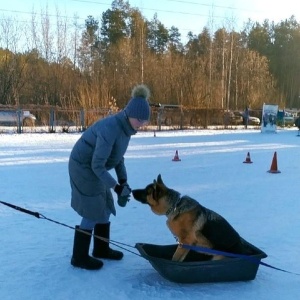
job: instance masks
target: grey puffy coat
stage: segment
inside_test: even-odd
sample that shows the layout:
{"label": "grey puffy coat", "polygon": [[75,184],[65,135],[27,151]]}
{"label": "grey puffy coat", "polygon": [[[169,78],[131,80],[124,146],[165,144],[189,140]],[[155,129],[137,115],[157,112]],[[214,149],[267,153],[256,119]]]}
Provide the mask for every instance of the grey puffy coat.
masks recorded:
{"label": "grey puffy coat", "polygon": [[113,201],[113,197],[110,189],[114,187],[117,182],[108,170],[115,169],[118,180],[123,179],[127,180],[127,174],[124,162],[124,155],[127,149],[130,139],[136,132],[132,127],[124,111],[122,111],[112,116],[99,120],[86,130],[75,144],[71,152],[69,160],[69,172],[71,188],[71,206],[82,217],[101,223],[107,222],[111,212],[115,215],[115,209]]}

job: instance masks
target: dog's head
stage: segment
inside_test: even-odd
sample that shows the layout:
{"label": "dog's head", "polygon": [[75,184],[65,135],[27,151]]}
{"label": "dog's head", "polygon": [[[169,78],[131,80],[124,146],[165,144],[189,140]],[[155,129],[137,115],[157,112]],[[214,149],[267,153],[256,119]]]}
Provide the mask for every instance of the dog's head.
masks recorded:
{"label": "dog's head", "polygon": [[132,192],[134,199],[144,204],[148,204],[151,208],[154,213],[160,215],[161,215],[165,214],[168,209],[170,205],[169,204],[167,200],[166,202],[166,197],[168,190],[168,189],[163,182],[160,173],[155,181],[154,179],[154,182],[148,185],[143,189],[136,189],[132,190]]}

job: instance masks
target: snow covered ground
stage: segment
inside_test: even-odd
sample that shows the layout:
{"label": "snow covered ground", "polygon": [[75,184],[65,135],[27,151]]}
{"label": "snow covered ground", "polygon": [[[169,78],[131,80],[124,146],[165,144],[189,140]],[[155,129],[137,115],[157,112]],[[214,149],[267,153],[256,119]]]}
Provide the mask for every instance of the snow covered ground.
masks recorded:
{"label": "snow covered ground", "polygon": [[[201,204],[222,214],[244,238],[268,254],[264,262],[295,273],[300,273],[299,249],[300,245],[300,201],[299,197],[300,159],[300,138],[296,128],[288,130],[278,130],[277,134],[264,134],[257,130],[212,130],[173,132],[139,133],[132,138],[126,157],[129,181],[132,188],[140,188],[151,182],[160,174],[167,185],[198,200]],[[70,264],[73,241],[73,229],[22,213],[0,204],[0,299],[8,300],[39,299],[79,299],[165,299],[245,299],[249,300],[266,299],[299,299],[300,276],[260,266],[255,280],[247,282],[201,284],[177,284],[162,278],[152,267],[148,261],[133,253],[139,253],[134,247],[136,243],[174,244],[175,240],[165,225],[166,217],[154,215],[149,208],[132,199],[124,209],[117,206],[117,217],[111,217],[111,239],[129,245],[125,255],[123,260],[118,262],[107,261],[100,271],[89,271],[73,268]],[[24,134],[0,134],[0,199],[39,213],[51,219],[74,227],[81,219],[70,207],[70,192],[67,165],[69,152],[81,133],[64,134],[28,133]],[[276,150],[279,174],[268,174]],[[243,164],[248,151],[253,164]],[[177,149],[181,162],[171,161]]]}

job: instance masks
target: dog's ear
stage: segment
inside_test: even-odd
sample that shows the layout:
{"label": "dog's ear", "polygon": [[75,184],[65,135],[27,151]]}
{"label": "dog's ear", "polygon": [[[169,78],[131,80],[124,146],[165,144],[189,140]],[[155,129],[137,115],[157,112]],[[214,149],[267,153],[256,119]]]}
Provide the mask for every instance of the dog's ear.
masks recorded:
{"label": "dog's ear", "polygon": [[154,186],[155,195],[156,199],[158,199],[163,196],[166,192],[167,187],[165,185],[162,179],[160,173],[157,178],[157,182],[156,180]]}
{"label": "dog's ear", "polygon": [[157,178],[157,182],[160,184],[163,184],[163,181],[161,177],[161,174],[159,174]]}
{"label": "dog's ear", "polygon": [[153,190],[156,190],[156,185],[157,187],[158,182],[154,179],[152,186]]}
{"label": "dog's ear", "polygon": [[159,184],[154,178],[153,183],[151,187],[152,187],[152,196],[154,200],[157,200],[159,197],[158,193],[160,189],[159,188]]}

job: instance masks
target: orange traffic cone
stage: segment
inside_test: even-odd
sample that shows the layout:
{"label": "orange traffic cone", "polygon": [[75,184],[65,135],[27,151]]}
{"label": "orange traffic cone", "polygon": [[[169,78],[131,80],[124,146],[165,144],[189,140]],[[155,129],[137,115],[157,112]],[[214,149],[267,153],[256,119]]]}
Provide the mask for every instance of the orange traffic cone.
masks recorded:
{"label": "orange traffic cone", "polygon": [[176,150],[174,158],[173,157],[172,161],[181,161],[181,159],[179,159],[178,151]]}
{"label": "orange traffic cone", "polygon": [[272,173],[282,173],[278,170],[277,161],[277,154],[275,150],[273,157],[272,163],[269,171],[267,172]]}
{"label": "orange traffic cone", "polygon": [[245,161],[242,163],[254,163],[251,161],[250,154],[248,151]]}

